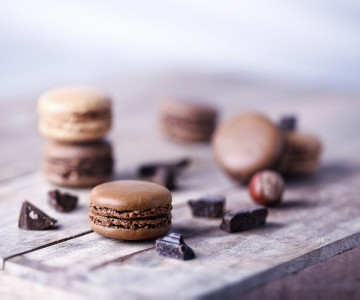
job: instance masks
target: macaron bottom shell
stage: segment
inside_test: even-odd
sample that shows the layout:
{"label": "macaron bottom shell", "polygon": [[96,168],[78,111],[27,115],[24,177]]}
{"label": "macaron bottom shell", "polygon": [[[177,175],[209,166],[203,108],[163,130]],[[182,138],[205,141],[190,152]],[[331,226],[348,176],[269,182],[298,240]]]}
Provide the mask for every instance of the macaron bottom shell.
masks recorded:
{"label": "macaron bottom shell", "polygon": [[98,140],[102,138],[110,131],[111,125],[111,121],[97,121],[83,122],[75,123],[71,121],[65,123],[61,123],[61,127],[58,123],[51,123],[40,120],[38,127],[39,130],[42,135],[49,138],[60,142],[77,143],[94,141]]}
{"label": "macaron bottom shell", "polygon": [[146,240],[156,238],[164,235],[169,232],[171,228],[171,224],[163,227],[147,229],[148,228],[140,228],[135,230],[107,227],[91,222],[90,225],[93,231],[97,232],[97,233],[110,238],[122,240],[127,240],[131,241],[140,240]]}

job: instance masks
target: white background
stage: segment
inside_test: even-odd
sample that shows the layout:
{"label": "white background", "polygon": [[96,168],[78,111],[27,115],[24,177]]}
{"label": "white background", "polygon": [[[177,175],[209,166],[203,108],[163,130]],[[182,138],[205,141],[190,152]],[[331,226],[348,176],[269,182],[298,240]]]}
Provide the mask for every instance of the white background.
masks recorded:
{"label": "white background", "polygon": [[80,82],[114,74],[125,75],[140,72],[180,71],[238,75],[242,74],[295,84],[350,91],[360,91],[360,0],[306,0],[296,1],[274,0],[177,0],[173,1],[159,0],[116,1],[84,0],[14,0],[8,1],[0,0],[0,97],[20,91],[34,90],[63,82]]}

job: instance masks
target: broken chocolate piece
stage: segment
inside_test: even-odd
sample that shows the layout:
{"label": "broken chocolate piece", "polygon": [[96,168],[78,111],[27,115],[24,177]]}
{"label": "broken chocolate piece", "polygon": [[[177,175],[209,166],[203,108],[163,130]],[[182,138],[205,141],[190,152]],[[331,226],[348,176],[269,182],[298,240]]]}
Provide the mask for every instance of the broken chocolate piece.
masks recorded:
{"label": "broken chocolate piece", "polygon": [[174,169],[174,173],[179,171],[190,164],[191,160],[192,159],[187,158],[183,158],[183,159],[173,162],[163,163],[163,162],[147,164],[144,165],[139,168],[138,173],[140,177],[147,177],[154,176],[158,168],[169,168]]}
{"label": "broken chocolate piece", "polygon": [[175,190],[176,188],[175,178],[176,178],[174,170],[172,168],[164,167],[158,167],[156,171],[154,176],[153,176],[149,179],[150,181],[161,185],[164,186],[170,190]]}
{"label": "broken chocolate piece", "polygon": [[23,229],[30,230],[42,230],[47,229],[53,227],[57,220],[54,219],[45,214],[45,213],[27,201],[24,201],[22,205],[20,213],[18,226]]}
{"label": "broken chocolate piece", "polygon": [[157,253],[160,255],[181,260],[189,260],[195,258],[195,253],[190,247],[186,245],[181,234],[175,233],[171,233],[166,236],[156,240],[156,245]]}
{"label": "broken chocolate piece", "polygon": [[297,126],[297,120],[295,116],[293,115],[290,115],[282,117],[279,124],[279,128],[284,131],[295,131]]}
{"label": "broken chocolate piece", "polygon": [[162,185],[166,187],[170,190],[174,190],[177,188],[176,183],[176,177],[191,161],[188,157],[180,160],[169,163],[156,163],[144,165],[139,168],[138,173],[140,177],[144,177],[150,181]]}
{"label": "broken chocolate piece", "polygon": [[265,222],[268,212],[268,208],[261,206],[256,206],[249,209],[243,209],[231,211],[225,214],[222,220],[220,227],[223,230],[230,233],[237,232],[253,228],[257,226],[265,224]]}
{"label": "broken chocolate piece", "polygon": [[59,212],[69,212],[76,208],[78,197],[67,193],[62,193],[58,190],[53,190],[48,192],[48,203]]}
{"label": "broken chocolate piece", "polygon": [[220,195],[207,195],[195,200],[189,200],[188,203],[192,211],[193,216],[201,217],[214,218],[220,218],[223,216],[224,212],[225,200],[226,200],[224,196]]}

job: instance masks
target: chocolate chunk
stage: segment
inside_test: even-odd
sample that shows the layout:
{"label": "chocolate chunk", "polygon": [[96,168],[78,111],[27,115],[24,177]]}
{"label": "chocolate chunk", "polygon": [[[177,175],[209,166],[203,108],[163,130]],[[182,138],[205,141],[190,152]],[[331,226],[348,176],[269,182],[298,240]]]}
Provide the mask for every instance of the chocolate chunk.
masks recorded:
{"label": "chocolate chunk", "polygon": [[76,208],[78,197],[67,193],[62,193],[58,190],[53,190],[48,192],[48,203],[59,212],[69,212]]}
{"label": "chocolate chunk", "polygon": [[42,230],[47,229],[53,227],[57,220],[54,219],[50,217],[29,202],[28,201],[24,201],[22,205],[20,213],[18,226],[23,229],[30,230]]}
{"label": "chocolate chunk", "polygon": [[164,186],[170,190],[175,190],[176,188],[176,182],[175,184],[176,176],[174,171],[172,168],[164,167],[158,167],[154,175],[150,179],[150,181],[161,185]]}
{"label": "chocolate chunk", "polygon": [[157,183],[166,187],[171,190],[176,190],[176,177],[191,161],[188,157],[180,160],[168,163],[156,163],[144,165],[139,168],[138,173],[140,177],[145,177],[152,182]]}
{"label": "chocolate chunk", "polygon": [[281,130],[288,131],[295,131],[297,126],[297,120],[295,116],[291,115],[287,116],[285,116],[281,118],[279,125],[279,127]]}
{"label": "chocolate chunk", "polygon": [[148,164],[143,165],[139,168],[138,173],[140,177],[147,177],[154,176],[158,168],[169,168],[174,169],[175,172],[179,172],[182,169],[189,165],[191,161],[192,160],[188,158],[184,158],[182,159],[177,161],[164,163],[165,162],[161,162]]}
{"label": "chocolate chunk", "polygon": [[189,260],[195,258],[195,253],[190,247],[186,245],[181,234],[175,233],[171,233],[166,236],[156,240],[156,245],[157,253],[160,255],[181,260]]}
{"label": "chocolate chunk", "polygon": [[195,200],[189,200],[188,203],[192,211],[193,216],[212,218],[220,218],[223,216],[224,212],[225,200],[226,200],[224,196],[220,195],[207,195]]}
{"label": "chocolate chunk", "polygon": [[257,226],[265,224],[265,222],[268,212],[268,208],[261,206],[256,206],[249,209],[243,209],[231,211],[226,214],[223,218],[220,227],[223,230],[230,233],[237,232],[253,228]]}

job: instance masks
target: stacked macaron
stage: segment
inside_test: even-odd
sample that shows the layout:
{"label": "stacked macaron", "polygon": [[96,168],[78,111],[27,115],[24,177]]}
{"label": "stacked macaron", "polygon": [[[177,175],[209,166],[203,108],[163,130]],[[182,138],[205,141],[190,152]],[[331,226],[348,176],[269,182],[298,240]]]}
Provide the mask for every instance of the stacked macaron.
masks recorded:
{"label": "stacked macaron", "polygon": [[51,182],[58,185],[74,187],[83,187],[95,185],[104,182],[112,175],[113,163],[111,144],[101,139],[107,134],[111,127],[111,100],[105,95],[96,89],[88,87],[66,87],[51,90],[45,93],[40,97],[38,102],[39,122],[39,132],[52,140],[45,148],[43,162],[43,171],[46,178]]}

